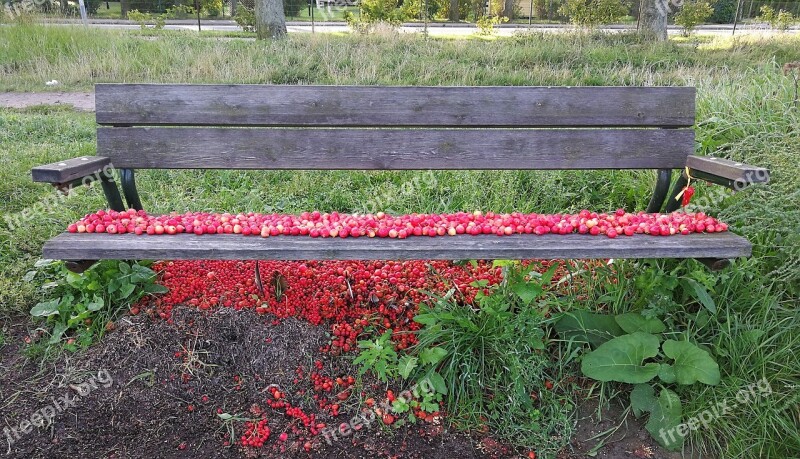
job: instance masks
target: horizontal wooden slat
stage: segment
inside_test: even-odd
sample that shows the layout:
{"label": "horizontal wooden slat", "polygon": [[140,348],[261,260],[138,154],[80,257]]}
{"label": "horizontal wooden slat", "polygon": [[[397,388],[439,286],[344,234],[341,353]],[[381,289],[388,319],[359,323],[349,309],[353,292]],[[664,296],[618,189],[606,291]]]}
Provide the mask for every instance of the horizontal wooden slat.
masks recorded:
{"label": "horizontal wooden slat", "polygon": [[751,255],[751,244],[745,239],[730,232],[664,237],[643,235],[613,239],[576,234],[568,235],[517,235],[502,237],[493,236],[417,237],[402,239],[357,238],[340,239],[280,236],[267,238],[226,235],[199,236],[187,234],[171,236],[149,236],[63,233],[45,244],[43,251],[45,258],[67,260],[98,259],[263,259],[286,260],[325,259],[375,259],[483,259],[646,258],[732,258]]}
{"label": "horizontal wooden slat", "polygon": [[727,159],[704,156],[696,156],[692,155],[687,158],[687,165],[690,169],[726,179],[733,182],[739,181],[742,186],[755,183],[767,183],[769,180],[769,170],[764,168],[733,161]]}
{"label": "horizontal wooden slat", "polygon": [[110,162],[109,158],[97,156],[83,156],[45,165],[35,167],[31,170],[33,182],[57,183],[60,184],[83,178],[101,172]]}
{"label": "horizontal wooden slat", "polygon": [[407,87],[343,86],[219,85],[128,84],[100,84],[95,86],[97,122],[101,124],[122,125],[219,125],[242,126],[375,126],[492,127],[601,126],[693,126],[695,119],[695,89],[691,87]]}
{"label": "horizontal wooden slat", "polygon": [[405,129],[201,128],[106,128],[98,128],[98,153],[109,157],[117,168],[324,169],[622,169],[683,168],[687,155],[692,153],[694,133],[692,129],[538,129]]}

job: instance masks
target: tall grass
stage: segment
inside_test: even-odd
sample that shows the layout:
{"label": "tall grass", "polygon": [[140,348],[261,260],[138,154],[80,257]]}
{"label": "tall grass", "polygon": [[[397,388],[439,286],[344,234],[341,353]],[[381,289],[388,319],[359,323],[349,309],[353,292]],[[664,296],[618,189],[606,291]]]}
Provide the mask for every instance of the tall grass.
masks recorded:
{"label": "tall grass", "polygon": [[[689,417],[736,393],[744,382],[751,383],[766,375],[783,393],[733,416],[721,418],[695,436],[699,449],[727,457],[784,457],[796,447],[800,414],[790,388],[800,382],[800,363],[795,355],[799,338],[797,309],[800,280],[800,185],[800,113],[793,99],[794,81],[780,72],[782,63],[800,60],[800,37],[789,36],[772,39],[715,39],[698,46],[683,43],[643,44],[630,35],[525,35],[492,41],[423,39],[409,36],[383,37],[294,35],[280,42],[255,42],[197,37],[188,33],[153,38],[123,32],[25,25],[0,27],[0,90],[44,90],[44,81],[59,79],[62,90],[88,90],[95,82],[173,82],[428,85],[697,85],[698,151],[769,167],[772,171],[772,183],[736,193],[713,194],[719,188],[698,185],[697,197],[716,195],[708,209],[755,243],[754,256],[717,275],[724,288],[714,293],[720,310],[713,324],[696,335],[727,353],[719,358],[724,383],[681,393]],[[144,205],[154,213],[175,210],[281,211],[292,212],[315,209],[363,212],[376,196],[392,196],[383,206],[395,212],[483,209],[552,212],[581,209],[645,208],[655,176],[650,171],[530,172],[520,171],[438,172],[432,180],[419,180],[412,193],[403,192],[403,184],[418,176],[416,172],[235,172],[142,171],[138,176]],[[0,110],[0,148],[5,167],[0,168],[0,208],[4,217],[34,207],[35,215],[12,229],[0,224],[0,314],[24,313],[37,296],[33,287],[23,277],[39,256],[43,241],[61,231],[69,221],[105,204],[100,189],[81,190],[57,205],[42,205],[54,191],[30,181],[29,170],[34,165],[94,152],[94,117],[54,108],[35,108],[22,111]],[[620,301],[618,313],[630,306]]]}

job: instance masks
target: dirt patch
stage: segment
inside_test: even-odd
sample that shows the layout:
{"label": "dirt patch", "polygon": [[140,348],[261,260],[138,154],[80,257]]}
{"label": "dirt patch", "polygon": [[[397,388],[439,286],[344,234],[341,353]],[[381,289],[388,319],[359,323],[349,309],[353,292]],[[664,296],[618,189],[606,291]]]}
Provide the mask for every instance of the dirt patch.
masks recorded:
{"label": "dirt patch", "polygon": [[[352,435],[327,442],[322,435],[308,437],[296,419],[264,405],[270,386],[298,388],[296,367],[312,368],[320,347],[330,339],[324,329],[295,319],[276,321],[249,311],[222,310],[210,315],[194,309],[179,308],[173,312],[173,323],[151,320],[143,315],[119,320],[117,329],[83,354],[63,356],[41,366],[23,357],[6,361],[0,380],[4,426],[18,428],[27,420],[34,420],[33,414],[51,406],[57,409],[52,424],[11,435],[8,458],[33,458],[240,457],[322,457],[363,458],[400,456],[410,458],[485,457],[472,437],[446,430],[442,426],[410,427],[389,430],[376,421]],[[262,448],[243,448],[239,442],[245,421],[223,421],[218,412],[245,418],[266,418],[273,434]],[[358,393],[342,403],[343,411],[335,418],[320,411],[316,422],[335,426],[357,414]],[[320,374],[355,374],[348,357],[327,357]],[[297,406],[312,404],[309,389],[305,396],[292,393],[289,399]],[[276,440],[281,431],[289,434],[286,442]],[[305,451],[305,442],[311,442],[311,452]],[[365,381],[364,387],[371,388],[375,381]],[[64,396],[73,401],[65,408]],[[233,427],[234,438],[225,437]]]}
{"label": "dirt patch", "polygon": [[617,400],[612,401],[610,406],[606,407],[598,413],[597,399],[591,399],[578,407],[578,424],[572,443],[573,449],[572,458],[618,459],[623,458],[650,459],[679,459],[683,457],[680,453],[666,451],[655,442],[645,428],[643,420],[634,418],[632,414],[626,414],[625,409]]}
{"label": "dirt patch", "polygon": [[[352,434],[325,441],[325,435],[310,435],[298,418],[266,405],[272,385],[288,392],[287,400],[294,406],[314,409],[313,388],[308,376],[312,371],[332,377],[356,374],[351,355],[335,356],[318,351],[331,340],[326,329],[292,318],[280,320],[248,310],[221,309],[211,314],[194,308],[177,307],[170,323],[143,315],[121,318],[115,330],[82,354],[62,354],[54,360],[29,359],[22,355],[30,324],[23,322],[5,325],[7,340],[0,354],[0,410],[6,431],[2,436],[10,458],[230,458],[332,457],[337,458],[480,458],[527,457],[526,452],[507,447],[484,434],[469,435],[449,429],[445,423],[385,427],[379,418]],[[608,458],[677,458],[659,448],[649,437],[641,422],[629,417],[593,457]],[[589,401],[580,408],[577,433],[571,449],[558,455],[560,459],[587,457],[599,440],[591,438],[619,424],[624,412],[619,408],[604,412],[602,421],[595,418],[595,404]],[[366,377],[341,404],[340,416],[313,409],[315,422],[334,427],[358,414],[364,394],[385,393],[386,385]],[[261,448],[243,447],[240,440],[247,419],[266,419],[272,434]],[[34,414],[53,409],[52,422],[39,423]],[[27,427],[25,421],[33,421],[44,425]],[[282,432],[289,434],[285,442],[277,439]],[[219,414],[237,417],[225,420]]]}
{"label": "dirt patch", "polygon": [[73,106],[75,110],[84,111],[95,111],[95,100],[94,93],[75,93],[57,92],[35,93],[18,93],[10,92],[8,93],[0,93],[0,107],[15,108],[20,109],[34,106],[45,105],[69,105]]}

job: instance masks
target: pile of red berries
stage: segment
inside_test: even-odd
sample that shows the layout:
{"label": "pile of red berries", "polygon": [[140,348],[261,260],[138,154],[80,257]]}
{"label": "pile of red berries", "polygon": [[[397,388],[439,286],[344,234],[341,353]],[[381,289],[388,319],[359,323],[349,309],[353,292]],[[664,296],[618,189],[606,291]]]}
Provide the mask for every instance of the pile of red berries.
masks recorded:
{"label": "pile of red berries", "polygon": [[262,446],[269,438],[271,432],[266,419],[262,419],[257,422],[253,422],[249,421],[245,422],[245,429],[243,434],[240,439],[242,446],[248,447],[246,446],[257,448]]}
{"label": "pile of red berries", "polygon": [[173,308],[180,303],[204,309],[227,307],[236,309],[251,308],[261,314],[270,313],[280,318],[297,317],[318,325],[324,322],[331,327],[332,342],[323,350],[337,353],[355,350],[357,340],[367,328],[380,332],[391,329],[398,350],[414,345],[415,337],[412,332],[420,327],[413,319],[420,303],[428,299],[428,292],[443,294],[453,288],[457,299],[472,304],[476,294],[501,281],[502,271],[490,263],[460,264],[444,261],[259,261],[261,289],[255,277],[255,261],[190,260],[157,262],[153,268],[161,273],[159,281],[170,291],[146,306],[140,305],[131,309],[134,314],[143,308],[147,313],[169,319]]}
{"label": "pile of red berries", "polygon": [[727,231],[727,225],[701,212],[697,213],[674,212],[670,214],[648,213],[628,213],[622,209],[609,213],[599,213],[583,210],[576,214],[525,214],[516,212],[508,214],[484,213],[479,211],[436,214],[416,214],[392,216],[380,212],[366,215],[311,212],[304,212],[300,215],[247,213],[243,214],[192,212],[155,216],[133,209],[121,212],[100,210],[87,215],[66,229],[73,233],[91,233],[169,235],[184,233],[205,234],[230,234],[253,235],[265,237],[284,235],[318,237],[356,237],[404,238],[412,236],[443,236],[492,234],[501,236],[516,234],[569,234],[574,233],[594,235],[603,234],[611,238],[621,235],[647,234],[661,236],[696,233]]}

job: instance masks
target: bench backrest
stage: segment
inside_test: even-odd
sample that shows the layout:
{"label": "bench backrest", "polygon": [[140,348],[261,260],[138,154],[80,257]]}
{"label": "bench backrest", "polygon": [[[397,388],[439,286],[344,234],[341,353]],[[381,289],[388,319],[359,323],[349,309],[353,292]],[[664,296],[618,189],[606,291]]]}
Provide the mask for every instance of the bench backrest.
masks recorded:
{"label": "bench backrest", "polygon": [[109,157],[116,168],[151,169],[481,169],[682,169],[694,149],[695,89],[690,87],[411,87],[329,86],[102,84],[96,86],[97,155]]}

